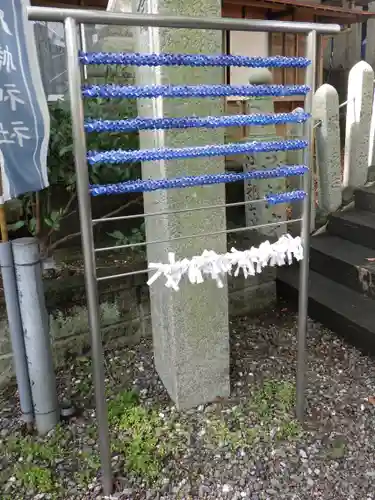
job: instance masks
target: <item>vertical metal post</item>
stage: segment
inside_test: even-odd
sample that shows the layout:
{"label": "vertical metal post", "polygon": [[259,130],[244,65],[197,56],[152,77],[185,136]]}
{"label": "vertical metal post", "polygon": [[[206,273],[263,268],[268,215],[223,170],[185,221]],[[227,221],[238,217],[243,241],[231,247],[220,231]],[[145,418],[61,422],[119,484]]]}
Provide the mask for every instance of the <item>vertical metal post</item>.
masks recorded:
{"label": "vertical metal post", "polygon": [[91,204],[89,192],[89,177],[86,156],[87,152],[84,125],[84,116],[81,92],[81,75],[78,57],[79,46],[78,42],[77,23],[73,18],[66,18],[65,23],[65,29],[68,77],[72,122],[77,189],[79,207],[83,257],[84,257],[85,280],[89,323],[91,342],[96,401],[96,413],[99,434],[103,489],[104,495],[110,495],[113,488],[107,406],[105,394],[104,361],[100,327],[99,307],[94,250],[94,243],[91,212]]}
{"label": "vertical metal post", "polygon": [[[86,52],[87,52],[87,44],[85,26],[82,22],[79,26],[80,46],[81,51]],[[82,69],[83,75],[84,80],[87,80],[88,73],[88,69],[86,65],[84,65]]]}
{"label": "vertical metal post", "polygon": [[60,416],[51,347],[51,340],[49,334],[49,324],[42,278],[42,273],[40,256],[39,243],[36,238],[19,238],[12,241],[13,254],[19,305],[22,322],[24,341],[27,359],[36,426],[39,435],[45,435],[58,424]]}
{"label": "vertical metal post", "polygon": [[11,341],[13,353],[13,359],[18,388],[18,391],[23,421],[30,426],[34,420],[34,415],[28,366],[23,328],[18,295],[12,247],[10,242],[5,241],[0,244],[0,264],[7,314]]}
{"label": "vertical metal post", "polygon": [[324,40],[323,35],[321,35],[317,34],[317,43],[316,52],[317,56],[316,69],[316,78],[315,82],[316,88],[319,88],[323,83],[323,76],[324,44]]}
{"label": "vertical metal post", "polygon": [[[309,167],[309,171],[305,175],[303,181],[303,188],[307,194],[303,201],[302,214],[301,237],[303,242],[304,252],[304,258],[300,265],[299,295],[298,314],[298,342],[297,365],[296,394],[296,410],[297,418],[302,421],[304,417],[305,407],[306,346],[306,342],[308,317],[308,291],[309,269],[310,226],[312,197],[313,177],[313,152],[314,132],[312,119],[306,121],[304,128],[304,135],[309,142],[309,146],[304,155],[304,163]],[[306,83],[311,89],[305,100],[305,112],[312,114],[313,95],[315,91],[316,73],[316,61],[317,35],[316,31],[312,31],[307,35],[306,46],[306,57],[312,62],[306,71]]]}

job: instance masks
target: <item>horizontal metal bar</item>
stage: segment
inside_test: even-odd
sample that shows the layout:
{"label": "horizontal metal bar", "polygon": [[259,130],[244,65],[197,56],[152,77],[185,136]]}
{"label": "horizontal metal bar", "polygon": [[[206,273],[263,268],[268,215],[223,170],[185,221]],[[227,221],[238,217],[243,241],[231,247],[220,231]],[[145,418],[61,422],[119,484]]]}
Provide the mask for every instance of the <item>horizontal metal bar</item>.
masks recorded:
{"label": "horizontal metal bar", "polygon": [[33,6],[27,8],[28,19],[32,21],[59,22],[64,22],[66,18],[71,18],[75,19],[77,23],[94,24],[117,25],[174,28],[221,30],[271,32],[309,33],[311,31],[315,31],[319,34],[334,35],[341,31],[340,25],[336,24],[310,23],[287,21],[282,21],[266,20],[199,17],[168,16],[162,15],[148,15],[121,13],[117,13],[95,10],[71,9]]}
{"label": "horizontal metal bar", "polygon": [[343,102],[339,105],[339,109],[340,109],[348,104],[349,101],[348,100]]}
{"label": "horizontal metal bar", "polygon": [[156,216],[163,216],[194,212],[198,211],[207,210],[212,210],[226,208],[230,208],[249,205],[249,204],[262,203],[266,203],[266,199],[257,199],[255,200],[250,200],[238,202],[229,203],[221,204],[215,204],[202,206],[169,211],[164,211],[145,213],[120,216],[104,218],[93,219],[92,222],[94,224],[105,222],[110,222],[126,220]]}
{"label": "horizontal metal bar", "polygon": [[[340,109],[348,105],[349,102],[352,102],[356,99],[350,99],[352,100],[347,100],[339,104],[339,109]],[[375,80],[373,80],[374,85],[375,84]]]}
{"label": "horizontal metal bar", "polygon": [[98,282],[103,281],[109,280],[111,279],[115,279],[127,277],[148,273],[150,271],[147,269],[141,269],[143,270],[132,271],[124,273],[120,273],[118,274],[99,277],[97,279]]}
{"label": "horizontal metal bar", "polygon": [[122,245],[108,247],[98,248],[95,249],[95,253],[98,253],[106,251],[111,251],[129,248],[133,248],[140,247],[153,244],[157,244],[168,243],[174,241],[178,241],[188,239],[226,234],[241,232],[268,227],[279,226],[296,222],[300,222],[302,218],[290,220],[252,226],[239,228],[228,229],[209,233],[205,233],[189,235],[172,238],[164,240],[158,240]]}

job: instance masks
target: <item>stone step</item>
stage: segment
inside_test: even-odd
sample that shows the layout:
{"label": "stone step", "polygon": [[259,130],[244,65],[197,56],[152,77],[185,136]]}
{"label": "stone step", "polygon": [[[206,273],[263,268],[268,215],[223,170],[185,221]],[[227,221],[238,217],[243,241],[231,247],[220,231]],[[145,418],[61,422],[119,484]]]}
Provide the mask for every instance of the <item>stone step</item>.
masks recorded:
{"label": "stone step", "polygon": [[320,235],[312,237],[310,249],[310,269],[319,273],[330,279],[371,297],[375,297],[375,262],[367,260],[375,256],[375,251],[366,247],[351,242],[328,233],[325,233]]}
{"label": "stone step", "polygon": [[[367,353],[375,354],[375,301],[313,271],[309,272],[309,303],[308,308],[309,316],[330,329]],[[289,303],[295,306],[298,300],[299,276],[299,266],[279,268],[277,279],[277,292],[279,298],[287,299]]]}
{"label": "stone step", "polygon": [[375,249],[375,214],[369,211],[353,209],[348,211],[338,212],[330,215],[328,219],[327,231],[331,234],[350,241],[357,244],[365,246],[369,248]]}
{"label": "stone step", "polygon": [[363,210],[373,212],[375,213],[375,184],[370,186],[364,186],[359,188],[355,190],[354,194],[355,206],[358,210]]}

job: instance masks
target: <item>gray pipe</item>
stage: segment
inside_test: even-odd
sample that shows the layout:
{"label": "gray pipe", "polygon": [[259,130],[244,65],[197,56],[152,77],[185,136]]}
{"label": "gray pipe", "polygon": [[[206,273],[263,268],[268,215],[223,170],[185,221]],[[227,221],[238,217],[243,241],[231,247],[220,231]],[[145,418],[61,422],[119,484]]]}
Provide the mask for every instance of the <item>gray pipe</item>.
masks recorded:
{"label": "gray pipe", "polygon": [[56,388],[56,383],[53,365],[48,323],[48,317],[45,302],[38,240],[34,238],[20,238],[12,242],[19,301],[26,349],[36,425],[38,433],[42,435],[47,433],[55,427],[59,421],[59,413]]}
{"label": "gray pipe", "polygon": [[11,341],[13,353],[13,359],[17,382],[22,418],[25,423],[32,423],[34,419],[31,391],[28,368],[19,303],[18,298],[16,279],[13,260],[12,247],[10,242],[2,242],[0,245],[0,262],[6,307]]}
{"label": "gray pipe", "polygon": [[111,12],[100,10],[59,8],[50,7],[31,6],[26,9],[29,21],[62,22],[69,18],[73,19],[78,23],[90,24],[123,25],[130,27],[176,28],[239,31],[271,32],[308,33],[313,30],[320,34],[340,34],[341,28],[339,24],[270,20],[246,19],[203,17],[169,16],[156,14],[136,14]]}
{"label": "gray pipe", "polygon": [[[87,52],[87,41],[86,36],[85,25],[80,23],[79,28],[80,48],[82,52]],[[83,77],[83,78],[86,82],[88,75],[88,69],[86,65],[82,67]]]}

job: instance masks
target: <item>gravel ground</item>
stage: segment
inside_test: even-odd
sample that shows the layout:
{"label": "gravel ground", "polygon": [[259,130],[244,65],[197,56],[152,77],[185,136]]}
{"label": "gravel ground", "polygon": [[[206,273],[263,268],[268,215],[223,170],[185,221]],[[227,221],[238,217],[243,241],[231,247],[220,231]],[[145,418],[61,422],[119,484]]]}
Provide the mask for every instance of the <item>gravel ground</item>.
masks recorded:
{"label": "gravel ground", "polygon": [[[289,499],[366,500],[375,499],[375,449],[373,435],[375,420],[375,374],[373,361],[335,337],[320,325],[309,322],[308,395],[308,414],[303,428],[294,420],[293,413],[296,348],[296,316],[283,308],[256,319],[242,318],[231,322],[232,394],[228,401],[221,400],[188,412],[178,412],[170,402],[153,368],[151,342],[145,341],[136,347],[106,352],[106,363],[110,418],[117,493],[112,497],[119,500],[134,499],[164,500],[181,499]],[[59,373],[59,391],[62,398],[71,398],[84,409],[74,418],[43,439],[33,436],[19,425],[14,385],[2,394],[0,424],[0,488],[2,500],[41,499],[102,499],[98,477],[99,466],[89,358],[81,357],[66,361],[66,370]]]}

